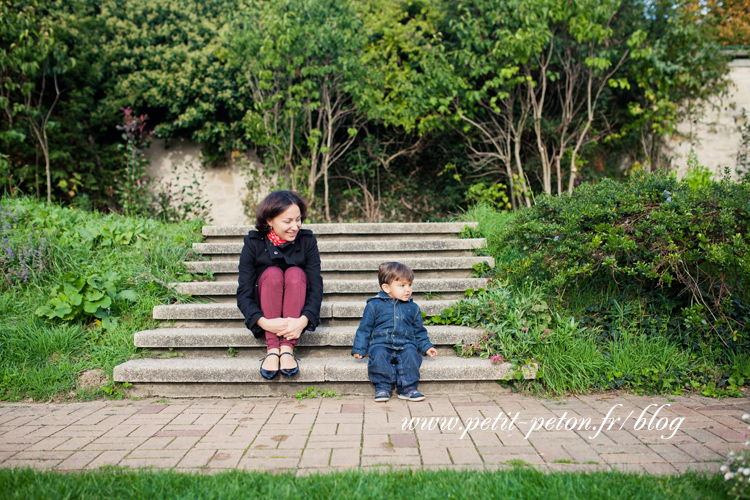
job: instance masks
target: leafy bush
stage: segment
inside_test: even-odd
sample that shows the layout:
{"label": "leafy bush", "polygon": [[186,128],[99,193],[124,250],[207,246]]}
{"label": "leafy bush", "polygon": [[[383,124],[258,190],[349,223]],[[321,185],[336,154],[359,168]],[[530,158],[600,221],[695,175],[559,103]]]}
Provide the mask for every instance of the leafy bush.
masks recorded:
{"label": "leafy bush", "polygon": [[498,247],[513,248],[519,253],[515,258],[501,259],[497,266],[498,273],[516,285],[530,278],[556,291],[559,296],[587,287],[605,290],[613,285],[617,291],[647,298],[663,317],[676,322],[669,334],[694,350],[713,349],[727,353],[750,349],[750,184],[733,182],[726,178],[720,182],[693,182],[694,188],[666,174],[635,173],[625,184],[606,179],[597,184],[583,184],[570,196],[543,196],[534,207],[520,212],[507,226],[508,230],[498,237]]}
{"label": "leafy bush", "polygon": [[112,313],[112,306],[121,299],[133,302],[138,301],[138,294],[133,290],[117,290],[121,276],[114,272],[107,272],[102,275],[92,274],[85,278],[71,272],[62,277],[63,283],[53,288],[50,300],[35,311],[38,316],[44,316],[51,319],[56,318],[63,320],[79,320],[89,316],[94,316],[105,329],[110,330],[117,327],[117,320]]}
{"label": "leafy bush", "polygon": [[[105,215],[40,203],[30,199],[6,198],[0,199],[1,230],[8,241],[1,244],[14,249],[20,244],[45,238],[40,272],[36,263],[27,280],[15,280],[12,286],[0,286],[0,382],[0,400],[17,400],[31,397],[40,400],[75,394],[85,397],[120,393],[114,386],[99,390],[77,388],[78,377],[83,371],[98,368],[111,374],[113,367],[129,359],[135,352],[132,333],[156,326],[151,314],[154,306],[182,299],[168,284],[177,281],[187,273],[183,261],[191,260],[191,242],[200,241],[201,221],[166,224],[155,220],[111,214]],[[7,275],[16,268],[3,264],[3,272]]]}

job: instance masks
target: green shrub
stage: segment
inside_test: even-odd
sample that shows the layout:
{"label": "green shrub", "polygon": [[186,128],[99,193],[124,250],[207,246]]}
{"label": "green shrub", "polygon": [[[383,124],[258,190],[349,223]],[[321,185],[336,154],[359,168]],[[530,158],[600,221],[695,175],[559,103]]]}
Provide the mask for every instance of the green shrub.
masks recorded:
{"label": "green shrub", "polygon": [[645,297],[662,321],[674,322],[668,333],[692,350],[712,349],[727,353],[750,348],[750,252],[750,184],[729,181],[696,183],[691,187],[666,174],[636,173],[622,184],[606,178],[597,184],[583,184],[570,196],[543,196],[533,208],[520,211],[507,226],[507,231],[499,235],[497,248],[515,248],[517,257],[500,259],[496,264],[498,273],[516,286],[529,278],[556,291],[559,297],[583,287],[606,289],[614,285],[616,290],[629,295]]}
{"label": "green shrub", "polygon": [[[0,261],[10,248],[17,257],[17,249],[27,247],[36,249],[43,240],[45,250],[36,261],[24,261],[29,271],[24,279],[4,279],[0,291],[0,400],[16,400],[30,398],[45,400],[74,392],[81,397],[109,394],[115,396],[120,392],[112,386],[99,390],[78,390],[77,379],[83,371],[98,367],[111,375],[113,367],[129,359],[135,352],[133,337],[134,332],[156,326],[152,316],[154,306],[185,299],[167,285],[186,275],[184,261],[194,259],[190,244],[200,240],[201,221],[167,224],[154,220],[110,214],[106,215],[41,203],[31,199],[6,197],[0,200],[0,221],[3,238],[0,248]],[[16,256],[15,267],[1,267],[6,278],[15,270],[23,278]]]}

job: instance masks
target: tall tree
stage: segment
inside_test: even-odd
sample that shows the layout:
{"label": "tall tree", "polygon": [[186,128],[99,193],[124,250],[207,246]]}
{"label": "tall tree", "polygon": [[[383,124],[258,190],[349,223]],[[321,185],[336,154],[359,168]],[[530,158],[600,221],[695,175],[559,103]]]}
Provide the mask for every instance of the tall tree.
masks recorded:
{"label": "tall tree", "polygon": [[304,187],[312,206],[317,208],[316,185],[319,180],[323,181],[322,209],[326,220],[330,220],[329,199],[329,170],[350,147],[365,120],[352,103],[350,90],[362,80],[365,71],[359,56],[366,41],[362,33],[362,22],[350,0],[285,0],[277,2],[255,0],[248,3],[239,20],[230,31],[232,53],[231,60],[246,76],[253,105],[244,118],[249,138],[268,148],[267,161],[284,173],[293,189]]}
{"label": "tall tree", "polygon": [[60,94],[57,78],[60,73],[64,72],[70,60],[64,57],[64,50],[55,44],[52,28],[38,1],[1,0],[0,5],[0,87],[0,105],[3,110],[5,119],[0,130],[0,139],[7,148],[13,143],[22,142],[27,138],[24,128],[28,128],[37,141],[45,160],[47,199],[51,201],[52,182],[51,177],[49,141],[47,132],[51,116]]}

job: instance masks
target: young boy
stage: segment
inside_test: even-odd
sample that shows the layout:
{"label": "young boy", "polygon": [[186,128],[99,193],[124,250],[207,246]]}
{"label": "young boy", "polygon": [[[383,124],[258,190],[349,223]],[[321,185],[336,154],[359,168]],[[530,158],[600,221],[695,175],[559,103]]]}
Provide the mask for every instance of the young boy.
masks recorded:
{"label": "young boy", "polygon": [[411,298],[414,273],[408,266],[395,262],[390,262],[379,265],[378,279],[381,290],[376,297],[368,299],[362,319],[355,336],[354,343],[351,353],[356,359],[362,359],[365,355],[369,356],[368,375],[375,388],[375,401],[384,402],[390,400],[394,379],[397,387],[398,397],[410,401],[422,401],[426,397],[417,391],[417,383],[419,379],[419,369],[422,362],[420,353],[433,357],[437,355],[437,351],[429,339],[427,331],[423,325],[420,307]]}

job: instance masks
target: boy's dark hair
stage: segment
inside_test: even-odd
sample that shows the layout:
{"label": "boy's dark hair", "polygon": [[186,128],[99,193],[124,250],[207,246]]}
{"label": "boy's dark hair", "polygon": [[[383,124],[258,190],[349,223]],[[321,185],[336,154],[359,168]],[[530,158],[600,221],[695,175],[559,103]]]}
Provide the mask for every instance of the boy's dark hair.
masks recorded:
{"label": "boy's dark hair", "polygon": [[271,229],[267,222],[269,219],[273,219],[288,209],[291,205],[295,204],[300,208],[301,221],[304,222],[307,216],[307,204],[298,194],[292,191],[276,191],[269,194],[260,204],[256,212],[256,219],[255,226],[258,231],[265,234],[269,232]]}
{"label": "boy's dark hair", "polygon": [[390,285],[393,281],[397,280],[408,282],[410,283],[414,281],[414,272],[407,266],[397,262],[388,262],[380,264],[378,274],[379,285],[382,290],[382,285],[386,284]]}

